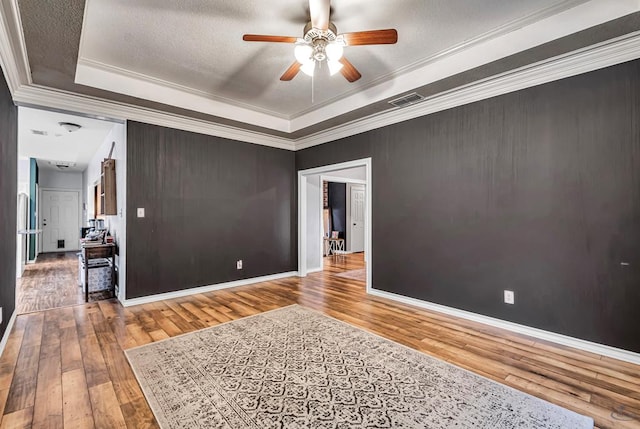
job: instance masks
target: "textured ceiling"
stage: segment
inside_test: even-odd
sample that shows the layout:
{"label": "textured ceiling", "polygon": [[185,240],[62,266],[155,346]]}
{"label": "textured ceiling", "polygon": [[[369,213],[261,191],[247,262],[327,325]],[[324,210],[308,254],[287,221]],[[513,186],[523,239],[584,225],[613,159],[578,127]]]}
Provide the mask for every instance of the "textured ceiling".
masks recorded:
{"label": "textured ceiling", "polygon": [[[105,65],[126,75],[148,78],[233,106],[241,106],[252,112],[268,112],[276,118],[306,114],[348,96],[358,94],[374,85],[384,89],[393,88],[398,78],[438,53],[481,38],[489,38],[512,31],[519,26],[583,3],[579,0],[456,1],[414,0],[383,1],[360,0],[332,0],[332,18],[341,32],[394,27],[400,32],[398,45],[347,48],[346,55],[362,72],[363,78],[355,84],[349,84],[340,76],[315,78],[312,103],[312,80],[301,73],[291,82],[281,82],[277,79],[293,60],[292,45],[242,42],[244,32],[300,36],[308,12],[305,0],[261,2],[257,0],[225,1],[194,0],[186,2],[163,0],[92,0],[85,12],[84,0],[18,0],[32,79],[35,84],[167,112],[281,137],[298,138],[389,109],[385,99],[364,101],[352,109],[293,130],[276,129],[233,115],[224,115],[167,100],[89,82],[76,84],[76,69],[79,58]],[[640,16],[635,14],[578,32],[427,84],[413,86],[422,93],[430,95],[637,30]]]}
{"label": "textured ceiling", "polygon": [[394,45],[346,47],[345,54],[364,76],[355,83],[349,83],[340,74],[333,77],[323,74],[313,79],[301,73],[292,82],[282,82],[278,78],[294,60],[292,45],[279,43],[251,43],[242,41],[243,33],[251,33],[301,36],[305,24],[304,1],[272,0],[268,2],[251,0],[217,1],[200,0],[185,2],[150,0],[92,0],[88,5],[81,49],[82,58],[122,70],[183,86],[216,98],[286,117],[294,116],[378,81],[391,78],[398,69],[404,70],[441,52],[564,2],[557,0],[486,0],[481,2],[464,0],[407,0],[385,1],[357,0],[333,0],[333,21],[340,33],[372,29],[397,28],[400,40]]}

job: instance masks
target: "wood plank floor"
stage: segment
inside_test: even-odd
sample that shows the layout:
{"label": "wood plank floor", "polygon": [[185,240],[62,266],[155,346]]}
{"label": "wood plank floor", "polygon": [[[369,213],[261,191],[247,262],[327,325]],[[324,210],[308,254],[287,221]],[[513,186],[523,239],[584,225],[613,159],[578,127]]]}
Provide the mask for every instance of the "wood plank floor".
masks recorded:
{"label": "wood plank floor", "polygon": [[303,279],[290,278],[138,306],[124,308],[114,299],[18,316],[0,361],[0,427],[5,428],[39,427],[58,428],[153,428],[157,425],[123,353],[125,349],[295,303],[309,307],[477,373],[562,406],[593,417],[599,428],[640,428],[640,366],[560,346],[502,330],[365,295],[363,282],[334,276],[338,273],[363,267],[362,255],[350,255],[345,257],[327,258],[326,270]]}
{"label": "wood plank floor", "polygon": [[78,259],[75,252],[64,252],[62,253],[43,253],[39,254],[35,263],[26,265],[23,275],[17,282],[16,291],[16,310],[20,314],[85,303],[82,290],[78,285]]}
{"label": "wood plank floor", "polygon": [[[39,254],[35,263],[26,265],[23,276],[17,280],[16,291],[16,308],[17,314],[22,314],[81,304],[86,302],[81,288],[78,284],[78,258],[75,252],[56,252],[54,253],[43,253]],[[111,296],[110,292],[93,292],[90,299],[95,300]]]}

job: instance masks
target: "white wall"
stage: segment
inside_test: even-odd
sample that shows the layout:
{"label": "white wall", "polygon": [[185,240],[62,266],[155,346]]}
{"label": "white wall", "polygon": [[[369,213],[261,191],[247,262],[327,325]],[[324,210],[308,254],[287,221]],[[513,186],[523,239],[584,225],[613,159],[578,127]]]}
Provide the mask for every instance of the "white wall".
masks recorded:
{"label": "white wall", "polygon": [[333,171],[325,174],[328,176],[346,178],[361,180],[366,180],[366,168],[363,166],[358,167],[347,169]]}
{"label": "white wall", "polygon": [[116,264],[118,271],[119,299],[124,300],[126,264],[126,126],[122,124],[114,124],[113,128],[97,151],[84,172],[83,181],[83,192],[86,203],[82,218],[86,221],[94,215],[94,201],[93,194],[95,184],[100,181],[101,171],[101,162],[108,157],[112,142],[116,143],[111,157],[115,159],[117,215],[104,216],[105,224],[118,247],[119,255],[116,256]]}
{"label": "white wall", "polygon": [[[321,232],[322,214],[321,200],[322,186],[320,182],[320,174],[307,176],[307,270],[310,271],[321,269],[322,265],[322,236]],[[323,176],[327,176],[346,179],[366,180],[366,168],[363,166],[348,169],[338,170],[323,174]]]}
{"label": "white wall", "polygon": [[18,193],[24,193],[29,195],[30,191],[30,159],[27,157],[19,157],[18,164]]}
{"label": "white wall", "polygon": [[59,171],[51,169],[47,169],[39,168],[39,188],[52,188],[76,190],[82,190],[83,182],[83,172],[71,172]]}

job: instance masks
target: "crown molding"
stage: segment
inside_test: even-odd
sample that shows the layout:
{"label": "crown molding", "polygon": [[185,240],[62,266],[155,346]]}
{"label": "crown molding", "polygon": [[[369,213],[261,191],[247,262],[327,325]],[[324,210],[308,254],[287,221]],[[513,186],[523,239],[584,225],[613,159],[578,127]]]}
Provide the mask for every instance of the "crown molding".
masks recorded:
{"label": "crown molding", "polygon": [[31,78],[31,72],[28,61],[18,6],[16,1],[0,2],[0,63],[10,91],[13,95],[16,89],[22,85],[32,83]]}
{"label": "crown molding", "polygon": [[625,36],[533,64],[441,93],[404,108],[396,108],[345,124],[296,140],[294,149],[299,150],[408,120],[478,101],[588,72],[640,58],[640,31]]}
{"label": "crown molding", "polygon": [[121,121],[132,120],[167,127],[251,143],[291,150],[295,149],[293,140],[256,132],[209,122],[146,108],[86,96],[82,96],[69,92],[54,90],[36,85],[23,85],[15,90],[13,97],[16,104],[33,107],[43,107],[56,110],[75,112]]}

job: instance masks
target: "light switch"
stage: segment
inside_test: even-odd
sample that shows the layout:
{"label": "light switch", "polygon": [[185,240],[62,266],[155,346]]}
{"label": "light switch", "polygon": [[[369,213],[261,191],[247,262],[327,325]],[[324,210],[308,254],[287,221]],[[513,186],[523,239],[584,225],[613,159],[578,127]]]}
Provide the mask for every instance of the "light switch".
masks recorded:
{"label": "light switch", "polygon": [[145,209],[143,208],[137,208],[137,217],[140,218],[144,218],[145,216]]}

